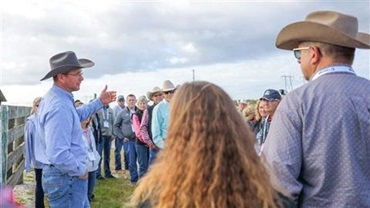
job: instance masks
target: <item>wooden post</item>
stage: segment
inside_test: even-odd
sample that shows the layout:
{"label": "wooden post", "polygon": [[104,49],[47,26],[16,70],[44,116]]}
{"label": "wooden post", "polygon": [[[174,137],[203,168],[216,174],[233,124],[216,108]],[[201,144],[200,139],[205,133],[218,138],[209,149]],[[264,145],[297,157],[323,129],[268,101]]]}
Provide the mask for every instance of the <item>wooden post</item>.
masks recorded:
{"label": "wooden post", "polygon": [[6,173],[7,173],[5,181],[6,181],[6,184],[12,187],[23,182],[23,174],[25,163],[23,152],[24,146],[24,128],[26,119],[30,112],[31,107],[19,106],[8,106],[8,125],[7,138],[6,143],[7,141],[7,146]]}
{"label": "wooden post", "polygon": [[6,111],[5,107],[1,106],[1,102],[5,102],[6,100],[1,90],[0,91],[0,133],[1,137],[0,144],[0,163],[1,161],[0,168],[0,183],[1,187],[4,183],[5,185],[6,165],[6,154],[7,156],[6,148],[7,150],[6,143],[6,131],[4,130],[5,124],[7,120]]}

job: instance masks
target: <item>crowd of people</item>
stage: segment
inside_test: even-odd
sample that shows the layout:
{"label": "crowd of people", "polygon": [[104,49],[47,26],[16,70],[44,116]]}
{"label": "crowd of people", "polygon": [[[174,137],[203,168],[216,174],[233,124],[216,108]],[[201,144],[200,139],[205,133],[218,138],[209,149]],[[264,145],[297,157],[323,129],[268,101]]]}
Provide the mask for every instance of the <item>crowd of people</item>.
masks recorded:
{"label": "crowd of people", "polygon": [[[310,207],[370,207],[370,165],[369,161],[370,109],[370,81],[357,76],[351,66],[356,48],[370,48],[370,35],[358,31],[356,17],[332,11],[317,11],[308,15],[305,20],[291,24],[282,29],[278,35],[276,42],[278,48],[292,50],[308,83],[287,94],[267,88],[254,106],[242,99],[236,107],[229,94],[215,84],[204,81],[195,81],[176,85],[169,80],[164,80],[161,87],[156,86],[145,95],[137,97],[133,94],[115,96],[117,91],[109,91],[104,87],[99,97],[86,104],[74,99],[72,92],[78,91],[83,80],[82,69],[91,67],[95,64],[89,59],[78,59],[75,53],[70,51],[58,54],[50,58],[51,71],[41,80],[53,78],[54,84],[46,94],[33,102],[32,115],[27,119],[26,132],[26,170],[36,169],[36,207],[44,207],[43,200],[45,192],[51,207],[89,207],[94,195],[95,180],[115,178],[109,165],[111,144],[115,142],[115,171],[129,171],[131,185],[136,187],[130,202],[130,206],[143,208],[156,207]],[[108,104],[117,100],[117,105],[113,110]],[[124,167],[121,163],[122,148],[124,153]],[[103,160],[104,171],[99,169]],[[154,105],[147,106],[150,99]]]}

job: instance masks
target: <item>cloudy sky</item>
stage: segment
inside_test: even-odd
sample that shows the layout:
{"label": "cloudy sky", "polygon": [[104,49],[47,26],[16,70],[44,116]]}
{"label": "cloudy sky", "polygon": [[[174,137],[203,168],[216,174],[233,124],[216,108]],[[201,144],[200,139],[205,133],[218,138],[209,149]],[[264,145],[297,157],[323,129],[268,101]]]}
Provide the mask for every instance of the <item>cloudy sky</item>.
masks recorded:
{"label": "cloudy sky", "polygon": [[[79,58],[89,58],[95,62],[95,66],[84,70],[85,79],[81,86],[81,90],[74,93],[76,99],[87,101],[107,84],[109,89],[114,89],[120,94],[126,95],[132,93],[138,96],[143,95],[154,86],[161,86],[164,80],[170,79],[175,85],[194,80],[206,80],[221,86],[235,99],[258,99],[266,88],[285,89],[296,88],[304,84],[300,69],[291,51],[280,50],[275,47],[275,40],[278,33],[283,27],[292,22],[303,20],[308,13],[318,10],[334,10],[356,16],[359,20],[360,31],[369,33],[370,5],[368,0],[359,0],[271,1],[125,1],[121,0],[85,1],[12,0],[1,3],[1,41],[0,54],[1,58],[0,87],[8,101],[7,105],[31,105],[33,99],[44,94],[52,84],[52,80],[38,81],[50,70],[49,58],[56,53],[70,50],[75,51]],[[357,50],[354,66],[357,75],[370,79],[369,50]],[[284,79],[283,75],[291,78]]]}

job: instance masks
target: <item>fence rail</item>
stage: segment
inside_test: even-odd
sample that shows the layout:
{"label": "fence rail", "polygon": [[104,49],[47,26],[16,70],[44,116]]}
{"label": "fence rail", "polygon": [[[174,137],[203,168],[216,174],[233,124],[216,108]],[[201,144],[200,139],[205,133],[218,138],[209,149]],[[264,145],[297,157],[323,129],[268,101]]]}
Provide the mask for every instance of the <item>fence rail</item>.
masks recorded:
{"label": "fence rail", "polygon": [[1,179],[1,184],[5,184],[14,187],[15,185],[23,183],[24,159],[24,128],[27,117],[29,116],[31,107],[21,106],[14,106],[0,105],[0,115],[1,113],[0,130],[1,137],[0,144],[1,163],[0,167]]}

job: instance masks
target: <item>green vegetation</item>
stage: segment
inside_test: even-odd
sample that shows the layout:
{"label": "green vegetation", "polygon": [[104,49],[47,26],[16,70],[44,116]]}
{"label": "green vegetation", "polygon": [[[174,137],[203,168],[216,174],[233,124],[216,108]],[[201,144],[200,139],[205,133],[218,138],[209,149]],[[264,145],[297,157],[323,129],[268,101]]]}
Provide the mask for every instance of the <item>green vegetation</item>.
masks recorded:
{"label": "green vegetation", "polygon": [[118,178],[114,179],[97,180],[97,184],[94,193],[95,197],[92,202],[91,205],[92,208],[107,208],[107,207],[111,208],[128,207],[126,204],[129,200],[129,199],[132,194],[135,187],[130,185],[130,182],[128,178],[129,174],[120,172],[122,173],[114,174]]}

